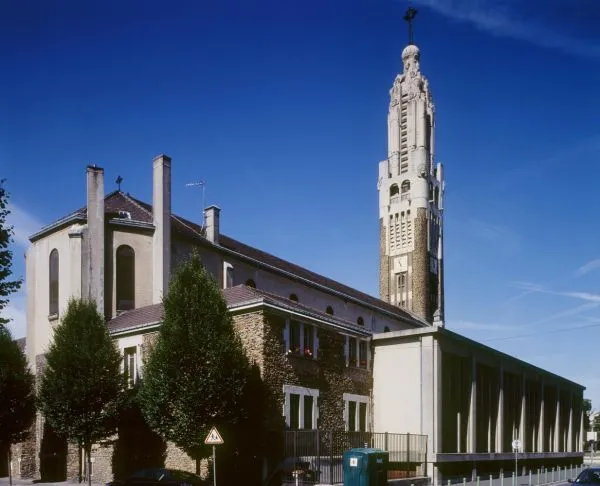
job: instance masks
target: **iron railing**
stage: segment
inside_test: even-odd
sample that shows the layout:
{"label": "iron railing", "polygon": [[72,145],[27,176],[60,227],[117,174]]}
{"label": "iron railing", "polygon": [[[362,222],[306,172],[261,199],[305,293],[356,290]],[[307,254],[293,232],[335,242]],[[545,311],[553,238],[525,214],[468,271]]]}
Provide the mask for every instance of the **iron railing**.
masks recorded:
{"label": "iron railing", "polygon": [[361,447],[369,447],[381,449],[389,452],[389,463],[388,478],[406,478],[426,475],[427,435],[389,433],[329,431],[311,430],[292,430],[284,433],[284,454],[283,481],[295,481],[295,475],[300,475],[304,483],[334,484],[343,482],[343,468],[342,457],[344,452],[349,449]]}

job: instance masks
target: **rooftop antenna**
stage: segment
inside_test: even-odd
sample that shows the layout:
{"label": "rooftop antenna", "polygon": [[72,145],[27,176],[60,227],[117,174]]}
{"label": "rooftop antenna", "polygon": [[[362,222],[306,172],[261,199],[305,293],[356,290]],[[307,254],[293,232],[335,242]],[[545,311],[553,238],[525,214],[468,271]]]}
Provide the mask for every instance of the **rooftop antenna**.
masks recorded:
{"label": "rooftop antenna", "polygon": [[408,42],[409,46],[414,44],[413,31],[413,27],[412,22],[415,17],[417,13],[416,9],[412,7],[408,7],[408,8],[404,17],[403,17],[406,22],[407,20],[408,26],[408,30],[409,38]]}
{"label": "rooftop antenna", "polygon": [[[205,204],[205,188],[206,184],[205,181],[201,180],[200,181],[192,182],[186,184],[186,187],[201,187],[202,189],[202,210],[204,214]],[[202,226],[201,224],[202,229],[204,229],[205,223],[205,219],[203,215],[202,220]]]}
{"label": "rooftop antenna", "polygon": [[120,193],[121,189],[121,184],[123,180],[123,178],[119,175],[115,181],[118,186],[118,190]]}

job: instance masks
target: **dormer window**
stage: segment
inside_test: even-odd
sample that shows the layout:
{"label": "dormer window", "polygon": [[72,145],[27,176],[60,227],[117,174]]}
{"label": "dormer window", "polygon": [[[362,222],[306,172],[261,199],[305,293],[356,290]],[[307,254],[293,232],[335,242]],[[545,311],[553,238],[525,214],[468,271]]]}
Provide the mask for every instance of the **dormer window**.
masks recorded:
{"label": "dormer window", "polygon": [[234,283],[234,270],[233,265],[227,262],[223,262],[223,287],[224,289],[228,288],[233,287]]}
{"label": "dormer window", "polygon": [[330,315],[334,315],[334,312],[332,307],[330,306],[329,305],[326,309],[326,313]]}
{"label": "dormer window", "polygon": [[289,300],[296,302],[300,301],[299,300],[297,295],[293,293],[291,295],[290,293]]}
{"label": "dormer window", "polygon": [[256,284],[254,280],[252,279],[248,279],[245,284],[248,287],[256,289]]}

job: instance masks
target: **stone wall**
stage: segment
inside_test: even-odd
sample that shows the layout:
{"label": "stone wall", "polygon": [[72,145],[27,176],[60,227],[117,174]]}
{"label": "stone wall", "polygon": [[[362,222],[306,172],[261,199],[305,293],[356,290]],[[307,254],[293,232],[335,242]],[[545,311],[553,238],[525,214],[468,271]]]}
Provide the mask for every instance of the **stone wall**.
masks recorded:
{"label": "stone wall", "polygon": [[318,332],[319,341],[318,360],[308,359],[302,356],[286,355],[283,350],[283,332],[285,324],[285,316],[259,311],[233,317],[234,325],[250,358],[259,365],[266,392],[267,426],[269,430],[281,430],[284,425],[283,410],[284,402],[283,385],[294,385],[317,389],[321,392],[318,400],[319,414],[318,428],[325,430],[344,430],[343,414],[344,410],[343,393],[352,393],[370,396],[372,382],[371,373],[367,370],[355,368],[346,368],[344,354],[344,337],[338,333],[321,328]]}
{"label": "stone wall", "polygon": [[379,295],[380,299],[388,303],[390,299],[390,258],[387,254],[387,233],[383,218],[380,218],[379,223],[379,257],[380,261],[379,276]]}
{"label": "stone wall", "polygon": [[415,245],[412,262],[412,310],[422,318],[430,320],[429,311],[429,305],[430,301],[429,292],[429,263],[427,246],[428,238],[428,222],[425,208],[417,208],[417,215],[415,219],[414,237]]}

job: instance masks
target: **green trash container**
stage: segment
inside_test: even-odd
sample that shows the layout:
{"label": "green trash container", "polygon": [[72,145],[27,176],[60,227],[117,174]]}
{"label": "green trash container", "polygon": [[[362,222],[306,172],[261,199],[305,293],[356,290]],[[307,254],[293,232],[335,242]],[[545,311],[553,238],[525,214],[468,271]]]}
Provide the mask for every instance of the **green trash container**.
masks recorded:
{"label": "green trash container", "polygon": [[389,453],[380,449],[370,448],[355,448],[344,452],[343,457],[343,486],[382,486],[387,485],[387,474],[389,458]]}

